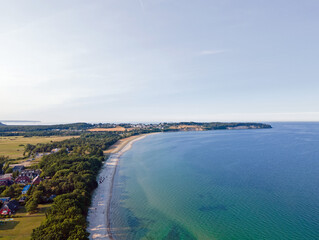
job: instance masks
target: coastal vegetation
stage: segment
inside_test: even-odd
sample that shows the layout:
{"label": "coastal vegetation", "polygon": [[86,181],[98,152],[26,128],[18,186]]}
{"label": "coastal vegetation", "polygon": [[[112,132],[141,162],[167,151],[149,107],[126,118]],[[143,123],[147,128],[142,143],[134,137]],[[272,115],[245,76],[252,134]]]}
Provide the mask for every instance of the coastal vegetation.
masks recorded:
{"label": "coastal vegetation", "polygon": [[104,160],[103,150],[105,150],[110,146],[126,135],[104,134],[84,134],[79,138],[68,139],[60,142],[33,145],[29,145],[26,150],[33,154],[38,152],[50,150],[57,147],[62,148],[56,153],[44,156],[38,166],[42,170],[41,177],[45,180],[32,190],[26,205],[32,212],[38,204],[51,202],[54,197],[52,206],[47,212],[45,221],[37,228],[32,232],[32,239],[87,239],[88,235],[86,231],[86,216],[90,205],[91,193],[97,186],[96,178]]}
{"label": "coastal vegetation", "polygon": [[95,179],[103,161],[103,156],[94,155],[86,156],[76,153],[68,154],[66,150],[62,149],[59,153],[44,157],[43,161],[40,164],[41,169],[43,170],[42,177],[50,178],[39,185],[34,191],[38,191],[42,193],[39,200],[33,197],[28,201],[47,201],[52,196],[56,196],[50,209],[47,213],[45,221],[37,228],[32,232],[32,239],[87,239],[88,235],[86,231],[86,216],[90,202],[91,191],[96,188],[97,184]]}

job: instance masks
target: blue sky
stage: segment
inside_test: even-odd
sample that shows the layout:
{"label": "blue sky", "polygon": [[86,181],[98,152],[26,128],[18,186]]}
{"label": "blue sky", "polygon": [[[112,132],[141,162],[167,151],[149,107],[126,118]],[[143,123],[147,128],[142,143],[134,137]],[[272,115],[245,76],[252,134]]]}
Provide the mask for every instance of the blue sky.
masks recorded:
{"label": "blue sky", "polygon": [[1,1],[0,17],[0,119],[24,119],[48,122],[73,122],[77,121],[106,122],[194,121],[319,121],[319,30],[319,2],[315,0],[296,1],[236,0],[182,0],[132,0],[74,1],[11,1]]}

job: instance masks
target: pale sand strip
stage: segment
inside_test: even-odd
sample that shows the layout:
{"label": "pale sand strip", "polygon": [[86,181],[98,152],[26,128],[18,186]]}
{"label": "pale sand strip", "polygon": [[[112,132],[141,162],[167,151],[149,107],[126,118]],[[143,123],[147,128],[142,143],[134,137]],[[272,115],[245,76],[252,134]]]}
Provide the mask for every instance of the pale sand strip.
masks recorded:
{"label": "pale sand strip", "polygon": [[111,240],[113,239],[109,232],[109,222],[108,218],[112,192],[114,176],[116,171],[116,167],[118,163],[119,159],[122,154],[130,149],[133,143],[145,137],[147,134],[135,136],[120,140],[115,144],[107,151],[104,153],[112,153],[104,164],[98,176],[97,180],[99,183],[99,179],[106,178],[103,182],[99,184],[98,188],[93,193],[91,206],[89,209],[87,220],[88,222],[88,226],[87,230],[90,234],[89,238],[96,240],[104,239]]}

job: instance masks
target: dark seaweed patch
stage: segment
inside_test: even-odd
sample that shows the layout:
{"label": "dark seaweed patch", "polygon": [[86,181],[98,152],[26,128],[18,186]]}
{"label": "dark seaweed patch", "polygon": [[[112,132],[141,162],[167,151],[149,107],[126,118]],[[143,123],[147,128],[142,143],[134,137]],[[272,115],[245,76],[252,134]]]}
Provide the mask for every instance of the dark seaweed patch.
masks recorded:
{"label": "dark seaweed patch", "polygon": [[166,237],[163,238],[163,240],[196,240],[196,238],[189,232],[184,228],[181,227],[176,224],[174,224],[170,230]]}
{"label": "dark seaweed patch", "polygon": [[198,194],[198,197],[201,199],[205,198],[204,197],[204,195],[202,194]]}
{"label": "dark seaweed patch", "polygon": [[128,216],[127,222],[130,228],[138,228],[141,224],[141,222],[137,217],[133,216]]}

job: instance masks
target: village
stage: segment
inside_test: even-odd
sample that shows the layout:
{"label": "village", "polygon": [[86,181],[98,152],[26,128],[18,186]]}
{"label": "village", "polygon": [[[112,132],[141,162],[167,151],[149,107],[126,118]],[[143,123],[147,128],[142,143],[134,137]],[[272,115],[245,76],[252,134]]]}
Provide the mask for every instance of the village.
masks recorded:
{"label": "village", "polygon": [[[61,149],[55,148],[51,152],[45,153],[39,153],[33,158],[31,158],[18,164],[10,164],[9,168],[13,169],[11,173],[5,173],[0,175],[0,187],[5,188],[5,189],[0,196],[0,216],[4,219],[0,219],[0,224],[4,224],[13,218],[7,218],[13,216],[21,206],[24,206],[27,200],[27,196],[33,186],[39,185],[44,179],[40,177],[41,171],[40,169],[35,169],[32,165],[32,161],[36,159],[40,159],[42,156],[52,154],[57,152]],[[6,196],[5,192],[8,192],[8,195],[15,195],[19,197]],[[49,197],[48,201],[52,201],[55,195]],[[12,194],[13,191],[16,194]]]}
{"label": "village", "polygon": [[[0,186],[10,186],[14,184],[24,185],[22,191],[21,189],[21,194],[19,200],[13,199],[12,200],[10,196],[0,197],[0,205],[2,204],[0,211],[1,216],[11,215],[15,213],[19,209],[20,205],[24,204],[26,200],[26,196],[25,196],[32,185],[37,185],[44,180],[40,177],[41,171],[37,169],[36,170],[30,169],[24,169],[23,165],[13,166],[13,173],[4,174],[0,176]],[[16,173],[17,177],[13,177],[14,173]]]}

